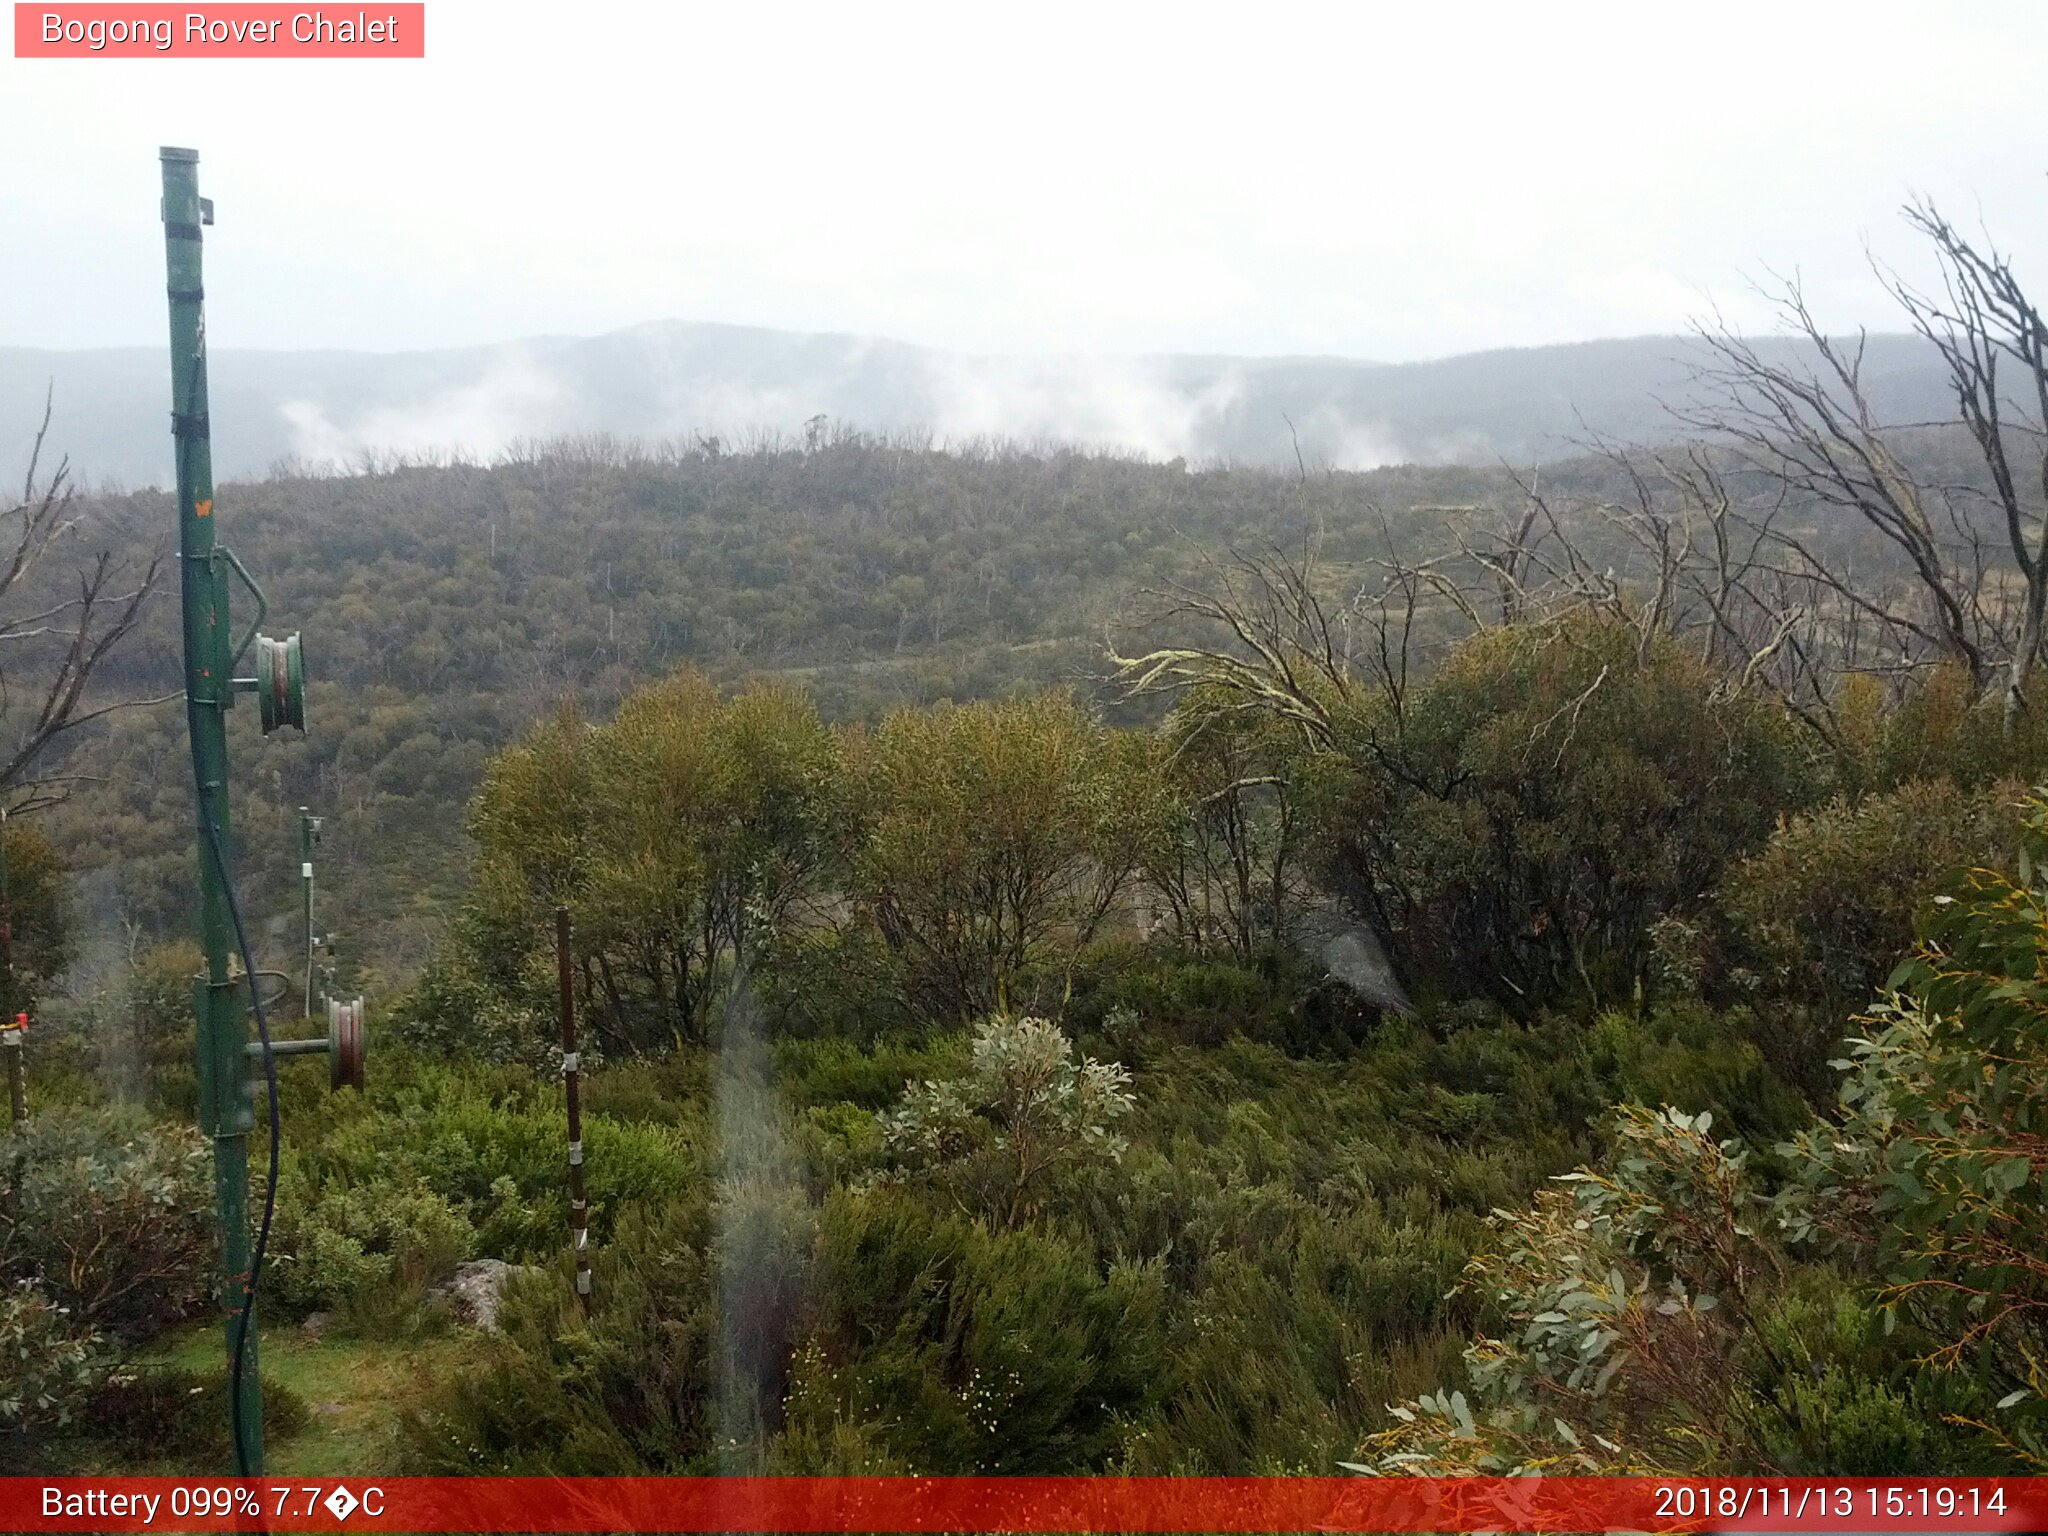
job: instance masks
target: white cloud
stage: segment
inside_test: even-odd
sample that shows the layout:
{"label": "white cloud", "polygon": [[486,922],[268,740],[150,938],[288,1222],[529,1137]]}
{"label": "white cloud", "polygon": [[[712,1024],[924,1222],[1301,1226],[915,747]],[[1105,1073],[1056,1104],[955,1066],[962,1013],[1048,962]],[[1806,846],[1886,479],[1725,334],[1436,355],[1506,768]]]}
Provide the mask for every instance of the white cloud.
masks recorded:
{"label": "white cloud", "polygon": [[561,410],[568,398],[562,384],[522,348],[513,347],[476,381],[431,392],[401,403],[376,406],[338,420],[313,399],[294,399],[279,406],[298,457],[312,465],[345,465],[365,457],[459,455],[490,457],[519,437],[550,435],[563,429]]}
{"label": "white cloud", "polygon": [[1192,392],[1174,385],[1161,364],[1136,359],[937,357],[932,378],[935,408],[930,425],[940,439],[950,441],[1000,438],[1055,441],[1124,449],[1160,459],[1200,456],[1214,437],[1216,422],[1242,394],[1242,378],[1228,370]]}

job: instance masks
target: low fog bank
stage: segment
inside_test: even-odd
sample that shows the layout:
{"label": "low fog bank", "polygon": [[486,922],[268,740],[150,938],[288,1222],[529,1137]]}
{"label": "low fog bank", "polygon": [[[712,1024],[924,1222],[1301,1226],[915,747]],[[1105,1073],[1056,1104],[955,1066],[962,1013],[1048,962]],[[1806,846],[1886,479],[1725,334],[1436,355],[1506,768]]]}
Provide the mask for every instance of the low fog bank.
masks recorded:
{"label": "low fog bank", "polygon": [[[1532,463],[1570,455],[1589,433],[1638,441],[1671,436],[1662,404],[1687,398],[1693,351],[1685,337],[1652,337],[1483,353],[1396,366],[1331,358],[968,356],[875,339],[669,322],[588,338],[542,338],[489,347],[418,353],[218,352],[210,359],[216,476],[256,477],[280,462],[342,468],[395,456],[492,458],[520,440],[599,432],[652,441],[799,441],[815,420],[866,432],[927,434],[938,447],[999,439],[1064,443],[1165,458],[1360,470],[1393,463]],[[64,352],[0,347],[0,467],[17,476],[48,391],[55,401],[49,444],[89,480],[116,485],[164,484],[170,476],[166,364],[159,348]],[[1865,367],[1879,405],[1903,420],[1942,415],[1949,404],[1939,361],[1917,337],[1872,336]]]}

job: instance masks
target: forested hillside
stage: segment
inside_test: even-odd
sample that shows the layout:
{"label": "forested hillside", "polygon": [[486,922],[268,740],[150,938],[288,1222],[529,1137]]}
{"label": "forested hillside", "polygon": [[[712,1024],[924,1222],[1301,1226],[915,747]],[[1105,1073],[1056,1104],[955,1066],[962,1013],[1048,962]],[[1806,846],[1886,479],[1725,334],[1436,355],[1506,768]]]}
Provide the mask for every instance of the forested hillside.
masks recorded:
{"label": "forested hillside", "polygon": [[[1339,572],[1394,545],[1427,543],[1434,505],[1508,505],[1516,495],[1507,473],[1444,469],[1309,478],[1246,470],[1201,473],[1114,456],[1007,451],[958,456],[856,437],[802,449],[636,455],[602,439],[548,444],[495,468],[403,468],[367,475],[226,485],[218,498],[228,537],[265,582],[275,629],[303,631],[310,675],[309,732],[262,741],[238,726],[239,840],[254,911],[295,914],[295,806],[330,815],[321,876],[352,973],[400,980],[416,970],[468,862],[461,814],[491,752],[570,698],[599,719],[630,689],[689,663],[728,683],[763,674],[803,684],[829,719],[872,719],[896,704],[999,696],[1021,687],[1068,681],[1099,694],[1111,630],[1150,611],[1140,589],[1196,577],[1220,549],[1321,542]],[[87,749],[96,779],[49,820],[72,850],[89,922],[138,925],[152,937],[179,931],[190,859],[182,719],[175,707],[117,717]],[[161,693],[176,685],[175,594],[157,598],[145,631],[110,665],[108,692]],[[144,492],[93,509],[131,543],[171,535],[169,498]]]}
{"label": "forested hillside", "polygon": [[[851,435],[753,451],[630,452],[604,439],[534,445],[508,461],[224,487],[216,511],[314,666],[306,739],[235,736],[244,901],[272,962],[292,954],[294,805],[328,815],[322,914],[342,936],[342,983],[374,997],[370,1087],[333,1096],[289,1069],[265,1302],[285,1374],[267,1383],[278,1465],[450,1471],[1165,1472],[1500,1470],[2018,1471],[2043,1465],[2034,1131],[2048,858],[2048,727],[2030,672],[2048,567],[1997,542],[2041,508],[1962,431],[1892,433],[1876,474],[1723,442],[1595,454],[1543,470],[1260,473],[1066,453],[949,454]],[[35,1374],[0,1410],[0,1462],[126,1469],[226,1454],[206,1416],[165,1414],[222,1389],[195,1337],[210,1251],[204,1145],[194,1137],[185,916],[192,855],[180,719],[131,709],[69,751],[74,793],[9,842],[36,876],[37,1076],[1,1321]],[[569,985],[581,1014],[597,1303],[583,1320],[566,1284],[554,921],[570,914]],[[173,675],[167,602],[94,687],[146,695]],[[82,507],[88,532],[161,526],[165,500],[146,493]],[[447,1279],[482,1262],[495,1300],[481,1313]]]}
{"label": "forested hillside", "polygon": [[[603,719],[625,693],[687,663],[726,683],[768,676],[803,685],[829,720],[875,719],[897,704],[1003,696],[1022,688],[1064,683],[1115,707],[1108,655],[1188,630],[1154,592],[1204,582],[1230,552],[1309,551],[1339,604],[1355,589],[1378,591],[1394,563],[1458,555],[1460,542],[1507,541],[1534,504],[1554,509],[1596,555],[1627,573],[1652,558],[1599,508],[1638,497],[1625,465],[1595,455],[1524,478],[1507,469],[1387,469],[1359,475],[1189,469],[1118,456],[1005,450],[962,455],[846,434],[801,448],[643,452],[600,438],[547,442],[495,467],[400,467],[373,474],[231,483],[218,496],[226,535],[266,584],[273,631],[303,632],[310,676],[309,733],[261,741],[240,727],[238,836],[251,909],[267,918],[295,916],[296,806],[330,816],[321,872],[348,975],[397,982],[417,972],[468,862],[461,815],[491,753],[567,700]],[[70,851],[87,928],[101,934],[180,932],[189,859],[182,720],[175,706],[118,715],[77,756],[91,772],[47,823]],[[175,592],[156,598],[141,633],[111,660],[99,686],[109,697],[162,695],[177,686]],[[1885,580],[1902,562],[1858,520],[1811,500],[1780,516],[1843,565]],[[86,525],[134,549],[174,536],[169,498],[140,492],[90,505]],[[1968,473],[1968,446],[1958,433],[1919,444],[1930,476]],[[1467,623],[1440,602],[1422,622],[1455,633]]]}

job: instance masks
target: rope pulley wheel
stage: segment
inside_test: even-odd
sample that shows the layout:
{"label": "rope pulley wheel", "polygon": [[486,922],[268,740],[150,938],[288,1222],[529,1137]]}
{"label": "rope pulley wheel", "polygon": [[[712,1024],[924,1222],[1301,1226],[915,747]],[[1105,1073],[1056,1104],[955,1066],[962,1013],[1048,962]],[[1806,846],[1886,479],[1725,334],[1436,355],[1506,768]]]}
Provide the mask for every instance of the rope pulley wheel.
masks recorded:
{"label": "rope pulley wheel", "polygon": [[304,671],[300,636],[296,633],[282,639],[259,635],[255,639],[255,670],[261,731],[266,735],[287,726],[304,731]]}
{"label": "rope pulley wheel", "polygon": [[328,1003],[328,1049],[330,1065],[330,1087],[336,1091],[348,1086],[360,1090],[364,1087],[366,1040],[363,999],[359,997],[348,1002],[330,999]]}

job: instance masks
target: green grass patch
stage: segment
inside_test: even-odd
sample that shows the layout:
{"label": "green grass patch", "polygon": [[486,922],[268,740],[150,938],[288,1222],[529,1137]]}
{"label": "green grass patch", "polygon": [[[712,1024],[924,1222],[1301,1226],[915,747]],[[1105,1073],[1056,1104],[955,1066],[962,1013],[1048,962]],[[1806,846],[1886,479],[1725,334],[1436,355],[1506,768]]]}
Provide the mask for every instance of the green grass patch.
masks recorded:
{"label": "green grass patch", "polygon": [[[401,1471],[397,1426],[405,1405],[414,1399],[420,1380],[449,1371],[472,1341],[459,1335],[402,1341],[335,1337],[311,1338],[301,1330],[278,1328],[261,1338],[261,1366],[266,1388],[278,1388],[294,1407],[283,1415],[265,1414],[273,1425],[266,1442],[265,1469],[268,1474],[311,1477],[393,1475]],[[219,1387],[227,1374],[220,1329],[211,1325],[179,1334],[143,1364],[177,1373],[196,1385]],[[225,1399],[217,1389],[194,1397],[194,1411],[219,1411]],[[158,1464],[122,1467],[137,1474],[193,1472],[199,1468]]]}

